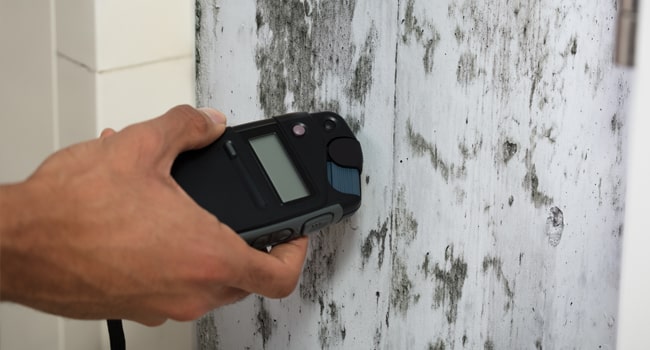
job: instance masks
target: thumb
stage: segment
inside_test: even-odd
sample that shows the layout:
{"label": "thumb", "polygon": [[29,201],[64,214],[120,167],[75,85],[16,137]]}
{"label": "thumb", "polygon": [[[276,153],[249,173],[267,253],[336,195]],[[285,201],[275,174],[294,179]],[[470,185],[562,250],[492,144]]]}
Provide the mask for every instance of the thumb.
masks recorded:
{"label": "thumb", "polygon": [[187,150],[201,148],[206,146],[214,141],[222,135],[226,127],[226,116],[218,110],[207,108],[196,109],[187,105],[181,105],[173,108],[160,117],[155,120],[162,132],[164,143],[167,147],[167,156],[173,159],[180,153]]}

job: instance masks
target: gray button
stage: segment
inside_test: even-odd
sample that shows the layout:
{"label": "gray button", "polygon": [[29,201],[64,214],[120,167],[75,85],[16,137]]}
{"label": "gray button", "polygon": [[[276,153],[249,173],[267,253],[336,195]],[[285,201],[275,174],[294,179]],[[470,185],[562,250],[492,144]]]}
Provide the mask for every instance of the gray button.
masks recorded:
{"label": "gray button", "polygon": [[224,148],[232,160],[233,159],[236,157],[237,157],[237,153],[231,140],[229,140],[224,144]]}
{"label": "gray button", "polygon": [[292,229],[284,229],[277,232],[276,232],[271,235],[271,240],[273,244],[278,243],[286,240],[292,236],[294,232]]}
{"label": "gray button", "polygon": [[331,223],[333,219],[333,214],[329,213],[314,218],[307,221],[305,223],[303,226],[302,233],[305,234],[317,231],[323,229]]}
{"label": "gray button", "polygon": [[252,245],[258,248],[264,248],[268,246],[271,238],[272,234],[266,234],[259,237],[253,241]]}

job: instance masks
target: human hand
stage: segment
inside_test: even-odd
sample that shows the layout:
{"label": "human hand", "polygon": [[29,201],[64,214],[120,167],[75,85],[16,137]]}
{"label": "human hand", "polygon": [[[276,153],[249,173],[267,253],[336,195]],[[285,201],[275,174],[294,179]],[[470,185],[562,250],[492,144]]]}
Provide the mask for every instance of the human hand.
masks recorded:
{"label": "human hand", "polygon": [[232,230],[198,205],[179,187],[170,175],[172,163],[180,152],[205,146],[217,139],[225,130],[225,116],[216,110],[178,106],[158,118],[130,126],[119,132],[106,129],[99,139],[75,145],[57,152],[47,159],[26,182],[0,187],[0,300],[14,301],[46,312],[74,318],[93,319],[124,318],[150,325],[162,324],[166,319],[192,320],[217,307],[234,302],[251,293],[277,298],[287,296],[296,286],[306,254],[307,238],[301,238],[274,247],[269,254],[253,249]]}

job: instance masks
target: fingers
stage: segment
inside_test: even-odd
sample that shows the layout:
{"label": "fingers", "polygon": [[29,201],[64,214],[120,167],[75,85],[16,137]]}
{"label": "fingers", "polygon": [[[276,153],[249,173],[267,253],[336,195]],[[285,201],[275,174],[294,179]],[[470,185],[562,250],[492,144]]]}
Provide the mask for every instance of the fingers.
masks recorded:
{"label": "fingers", "polygon": [[166,147],[166,155],[173,159],[180,153],[187,150],[200,148],[206,146],[214,141],[223,134],[225,130],[226,118],[224,114],[214,109],[207,108],[197,109],[186,105],[174,107],[162,116],[151,121],[162,131],[163,143]]}
{"label": "fingers", "polygon": [[275,246],[269,254],[251,248],[251,255],[246,259],[247,263],[242,265],[243,270],[237,272],[242,279],[239,279],[237,287],[250,292],[273,298],[280,298],[288,296],[295,288],[299,279],[306,256],[308,245],[308,238],[306,236]]}

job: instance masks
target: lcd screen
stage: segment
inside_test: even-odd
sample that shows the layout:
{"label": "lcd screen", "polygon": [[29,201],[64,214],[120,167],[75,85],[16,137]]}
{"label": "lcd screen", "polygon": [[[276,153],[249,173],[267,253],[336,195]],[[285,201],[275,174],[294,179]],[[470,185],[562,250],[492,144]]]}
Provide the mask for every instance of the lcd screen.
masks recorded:
{"label": "lcd screen", "polygon": [[250,139],[250,143],[267,175],[272,183],[282,202],[287,202],[308,196],[309,192],[287,152],[276,133],[272,133]]}

